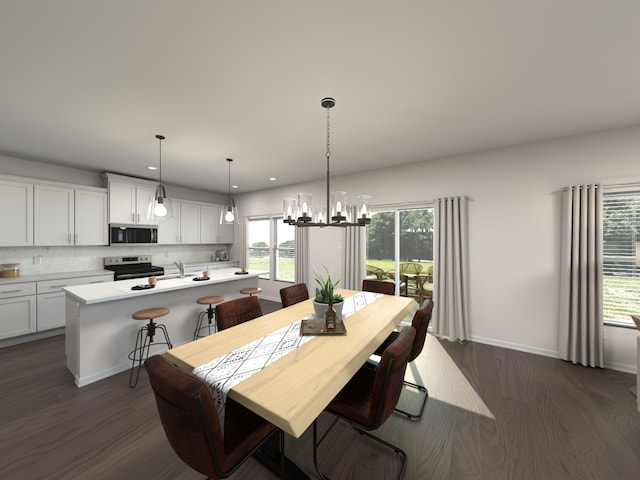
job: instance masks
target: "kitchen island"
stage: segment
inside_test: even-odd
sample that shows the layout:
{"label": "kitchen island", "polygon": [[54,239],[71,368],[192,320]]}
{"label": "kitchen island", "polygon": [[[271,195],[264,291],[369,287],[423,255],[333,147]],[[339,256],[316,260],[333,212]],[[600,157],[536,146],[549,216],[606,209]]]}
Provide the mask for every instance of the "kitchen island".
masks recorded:
{"label": "kitchen island", "polygon": [[[197,316],[203,307],[195,303],[199,297],[211,295],[222,295],[226,301],[244,296],[238,292],[244,287],[258,287],[258,276],[265,272],[251,270],[245,274],[237,274],[239,268],[211,269],[209,280],[196,281],[194,276],[167,278],[160,277],[155,287],[144,290],[131,290],[134,286],[147,284],[147,278],[96,284],[66,287],[66,313],[65,348],[67,367],[74,376],[76,385],[81,387],[131,368],[131,363],[127,356],[134,347],[137,331],[143,326],[143,322],[132,319],[131,315],[138,310],[154,307],[168,307],[171,313],[159,319],[159,323],[165,324],[174,347],[192,341]],[[151,349],[151,354],[163,352],[166,348],[159,346]]]}

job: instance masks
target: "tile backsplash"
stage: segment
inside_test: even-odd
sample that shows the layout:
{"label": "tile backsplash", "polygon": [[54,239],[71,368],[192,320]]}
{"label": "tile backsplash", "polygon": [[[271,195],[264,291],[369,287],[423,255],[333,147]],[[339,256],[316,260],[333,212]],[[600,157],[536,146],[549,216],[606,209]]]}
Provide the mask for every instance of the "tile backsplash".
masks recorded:
{"label": "tile backsplash", "polygon": [[[222,247],[227,249],[228,245],[158,245],[156,246],[133,246],[121,247],[117,246],[38,247],[0,247],[0,264],[7,263],[20,263],[20,276],[89,270],[98,270],[103,269],[103,258],[109,256],[144,255],[152,255],[152,264],[161,266],[173,264],[177,259],[186,262],[210,262],[216,250]],[[40,263],[36,263],[39,259]]]}

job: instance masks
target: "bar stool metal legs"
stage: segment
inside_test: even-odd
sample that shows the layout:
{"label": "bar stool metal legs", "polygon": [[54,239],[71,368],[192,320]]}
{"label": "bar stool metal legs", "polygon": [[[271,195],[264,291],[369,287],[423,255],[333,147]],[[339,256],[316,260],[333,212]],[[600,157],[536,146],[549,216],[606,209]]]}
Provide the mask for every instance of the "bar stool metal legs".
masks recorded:
{"label": "bar stool metal legs", "polygon": [[[198,318],[194,332],[193,340],[207,336],[218,331],[217,324],[215,320],[215,310],[212,306],[225,300],[222,296],[209,296],[205,297],[201,297],[196,302],[201,305],[209,305],[204,311],[200,312]],[[205,318],[207,318],[207,323],[203,324]]]}
{"label": "bar stool metal legs", "polygon": [[[148,357],[151,344],[158,345],[167,345],[169,349],[173,348],[165,325],[154,323],[154,319],[169,314],[169,309],[165,307],[160,307],[156,308],[151,308],[135,312],[131,317],[137,320],[149,320],[149,322],[138,331],[134,349],[129,353],[128,357],[132,362],[129,383],[130,388],[134,388],[137,384],[141,368],[143,363]],[[160,331],[164,337],[164,342],[154,342],[154,336]],[[134,371],[136,372],[134,380]],[[138,364],[136,369],[136,363]]]}

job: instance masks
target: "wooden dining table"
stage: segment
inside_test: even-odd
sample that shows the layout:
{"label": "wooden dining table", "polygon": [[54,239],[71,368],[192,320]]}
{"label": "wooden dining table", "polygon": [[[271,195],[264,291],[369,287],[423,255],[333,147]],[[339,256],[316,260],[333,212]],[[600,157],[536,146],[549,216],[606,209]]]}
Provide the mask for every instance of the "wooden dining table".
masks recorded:
{"label": "wooden dining table", "polygon": [[[319,335],[235,386],[228,393],[229,397],[266,419],[293,437],[300,437],[378,347],[406,316],[415,311],[417,304],[411,298],[384,295],[344,319],[346,335]],[[313,311],[312,301],[308,300],[169,350],[164,354],[167,359],[183,370],[191,373],[193,369],[290,324],[310,316]],[[341,289],[337,291],[346,298],[358,292]]]}

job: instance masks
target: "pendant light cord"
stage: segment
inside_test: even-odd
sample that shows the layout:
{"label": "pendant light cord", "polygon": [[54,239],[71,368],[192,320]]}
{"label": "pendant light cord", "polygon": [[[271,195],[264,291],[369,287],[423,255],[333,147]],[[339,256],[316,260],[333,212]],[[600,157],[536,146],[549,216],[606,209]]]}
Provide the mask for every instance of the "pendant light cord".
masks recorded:
{"label": "pendant light cord", "polygon": [[162,187],[162,141],[166,138],[162,135],[157,134],[156,137],[159,141],[159,178],[160,184]]}

